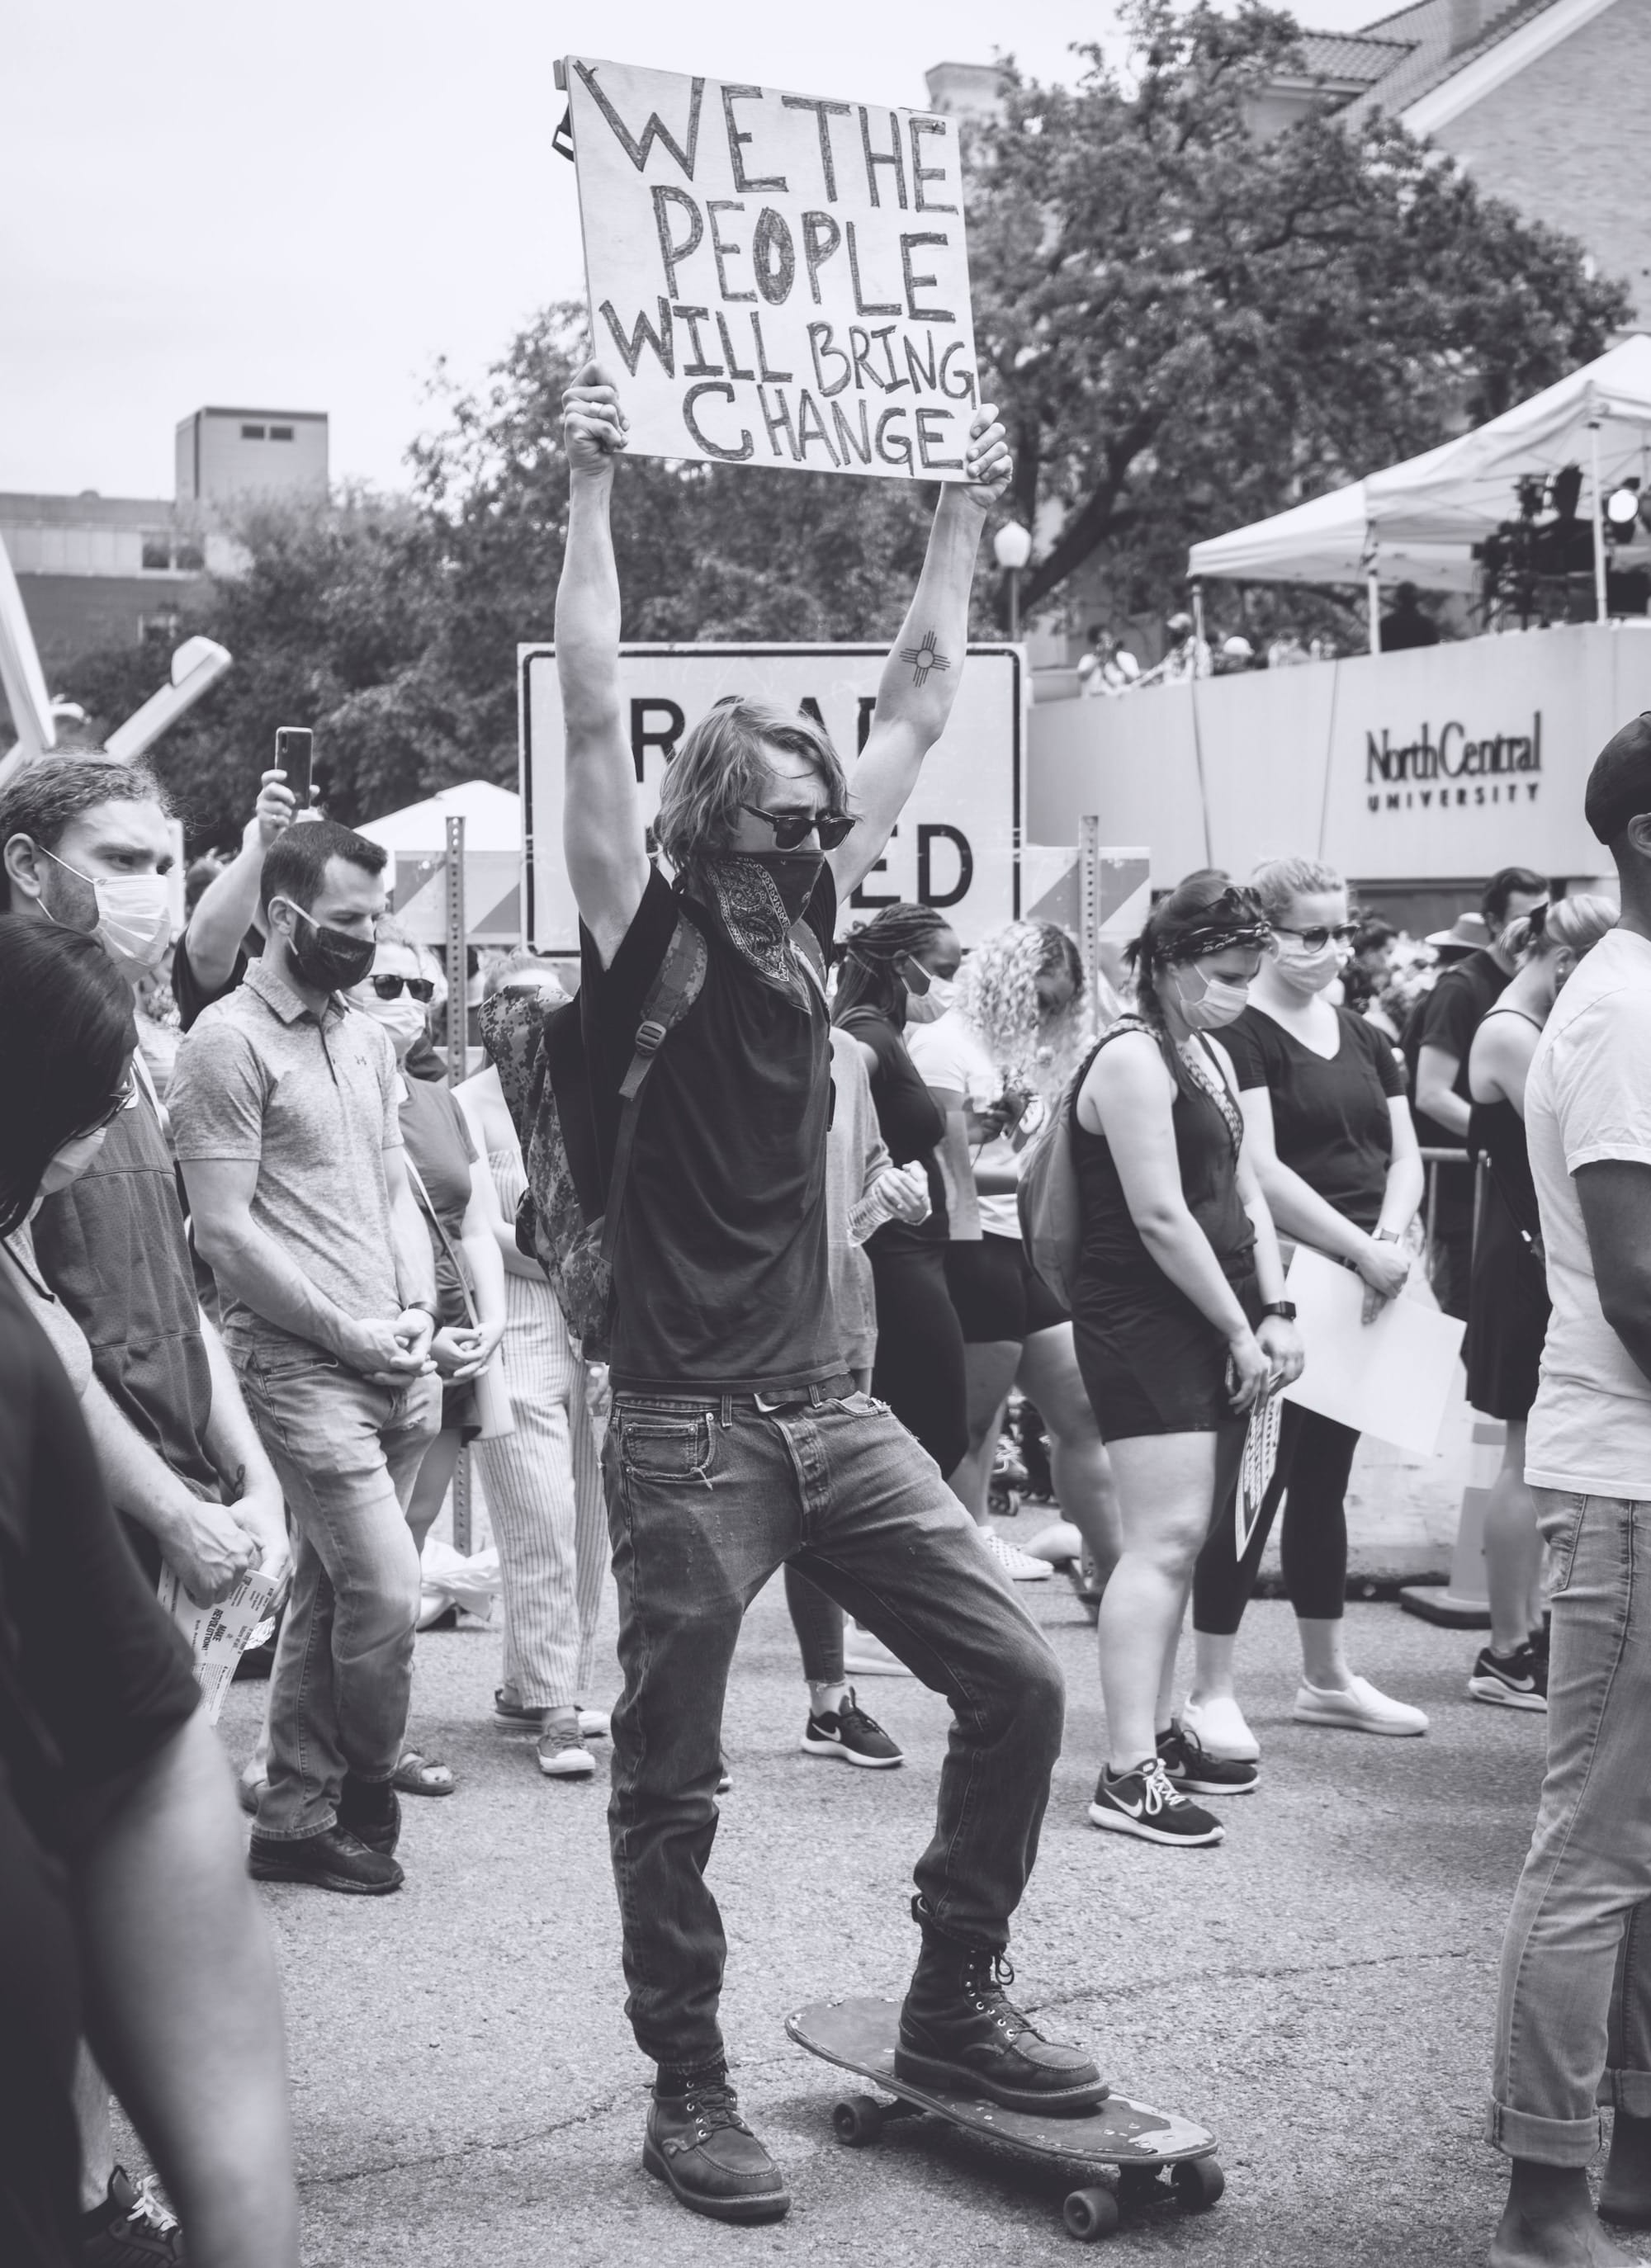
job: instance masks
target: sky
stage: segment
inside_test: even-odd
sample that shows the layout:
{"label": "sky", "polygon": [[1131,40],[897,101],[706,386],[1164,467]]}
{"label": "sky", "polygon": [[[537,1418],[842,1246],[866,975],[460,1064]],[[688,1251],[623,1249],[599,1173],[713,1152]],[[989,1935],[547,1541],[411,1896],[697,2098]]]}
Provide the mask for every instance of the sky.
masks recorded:
{"label": "sky", "polygon": [[[1116,37],[1109,0],[954,0],[932,12],[888,0],[835,0],[830,9],[720,4],[701,16],[678,0],[615,0],[578,17],[538,0],[285,0],[269,9],[222,0],[8,0],[5,193],[0,202],[0,490],[170,496],[175,423],[200,405],[328,411],[334,476],[403,484],[407,443],[436,416],[426,392],[440,357],[461,382],[475,383],[538,306],[583,292],[573,170],[550,149],[564,103],[553,85],[553,61],[567,50],[837,97],[920,106],[926,67],[940,60],[987,61],[1004,49],[1044,81],[1074,76],[1073,42]],[[1352,28],[1381,12],[1381,0],[1308,0],[1302,15],[1316,29]]]}

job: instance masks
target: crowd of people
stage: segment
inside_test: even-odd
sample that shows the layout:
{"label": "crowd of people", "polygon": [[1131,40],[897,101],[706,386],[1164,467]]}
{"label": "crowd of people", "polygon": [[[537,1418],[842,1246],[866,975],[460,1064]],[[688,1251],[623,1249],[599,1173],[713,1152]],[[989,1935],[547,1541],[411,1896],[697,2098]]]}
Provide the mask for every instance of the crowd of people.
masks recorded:
{"label": "crowd of people", "polygon": [[[1582,2171],[1598,2143],[1596,2095],[1616,2108],[1606,2205],[1651,2218],[1651,2077],[1634,1938],[1651,1879],[1636,1742],[1651,1396],[1651,718],[1619,733],[1595,767],[1587,815],[1619,870],[1622,907],[1508,868],[1485,887],[1481,927],[1398,1026],[1380,973],[1393,940],[1316,858],[1274,857],[1245,881],[1205,869],[1157,898],[1115,997],[1057,924],[1020,920],[965,948],[940,910],[902,902],[844,929],[838,911],[880,856],[955,699],[960,672],[910,668],[907,650],[962,652],[978,539],[1010,472],[994,413],[977,416],[965,482],[947,489],[852,781],[816,721],[733,696],[682,738],[650,837],[622,715],[610,497],[626,435],[615,393],[593,365],[570,390],[564,432],[573,490],[556,636],[566,722],[566,858],[584,928],[578,993],[527,950],[480,973],[482,1069],[450,1086],[429,1043],[440,971],[387,910],[384,851],[265,778],[240,853],[203,875],[172,942],[169,805],[150,771],[91,754],[37,759],[0,790],[0,1038],[14,1076],[0,1114],[0,1322],[9,1361],[0,1498],[0,2069],[26,2114],[0,2124],[0,2257],[43,2268],[163,2260],[292,2268],[298,2251],[280,2006],[250,1879],[355,1896],[397,1891],[402,1800],[462,1794],[416,1728],[422,1551],[468,1443],[478,1455],[504,1591],[498,1722],[528,1734],[546,1781],[588,1782],[610,1742],[609,1825],[630,2026],[654,2073],[642,2162],[689,2210],[728,2222],[778,2219],[790,2192],[732,2088],[719,2014],[726,1947],[705,1873],[727,1786],[722,1703],[748,1604],[780,1568],[801,1661],[801,1754],[889,1771],[903,1756],[853,1681],[903,1671],[953,1712],[932,1838],[915,1866],[916,1967],[898,2018],[897,2073],[1058,2117],[1103,2097],[1097,2063],[1015,2006],[1006,1952],[1063,1742],[1063,1675],[1024,1599],[1050,1568],[992,1528],[988,1491],[1011,1397],[1039,1413],[1058,1505],[1087,1550],[1107,1732],[1087,1816],[1110,1837],[1178,1849],[1220,1843],[1220,1803],[1261,1788],[1263,1752],[1241,1705],[1240,1629],[1274,1524],[1302,1655],[1295,1719],[1330,1733],[1419,1738],[1427,1718],[1356,1671],[1344,1639],[1353,1431],[1278,1395],[1311,1365],[1289,1290],[1298,1246],[1352,1270],[1370,1323],[1421,1274],[1425,1144],[1483,1160],[1478,1207],[1436,1199],[1429,1258],[1439,1303],[1465,1321],[1468,1393],[1509,1435],[1485,1529],[1493,1627],[1468,1680],[1474,1697],[1548,1719],[1548,1778],[1507,1935],[1488,2129],[1513,2168],[1497,2262],[1625,2259],[1598,2232]],[[155,1595],[164,1572],[206,1605],[260,1573],[284,1600],[263,1727],[238,1785],[201,1711],[189,1648]],[[1077,1206],[1069,1278],[1041,1272],[1021,1209],[1030,1161],[1065,1144]],[[114,2162],[111,2088],[137,2126],[176,2214]],[[1241,1463],[1258,1437],[1277,1445],[1247,1533],[1231,1517]],[[617,1664],[594,1643],[608,1567],[618,1587]],[[156,1012],[153,975],[169,946],[175,1019]],[[1192,1678],[1176,1677],[1190,1607]]]}

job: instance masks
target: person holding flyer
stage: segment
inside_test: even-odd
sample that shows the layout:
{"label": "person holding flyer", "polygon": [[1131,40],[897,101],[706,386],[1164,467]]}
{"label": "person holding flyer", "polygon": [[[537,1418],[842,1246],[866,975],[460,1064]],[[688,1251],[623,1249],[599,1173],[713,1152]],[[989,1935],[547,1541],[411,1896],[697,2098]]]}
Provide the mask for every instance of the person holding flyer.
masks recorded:
{"label": "person holding flyer", "polygon": [[[1404,1285],[1411,1266],[1406,1240],[1423,1195],[1424,1174],[1398,1061],[1375,1026],[1327,998],[1352,936],[1345,881],[1333,868],[1303,858],[1264,861],[1251,879],[1273,935],[1243,1012],[1225,1032],[1223,1044],[1235,1066],[1249,1150],[1274,1219],[1281,1231],[1354,1270],[1364,1283],[1367,1322]],[[1181,1721],[1212,1756],[1257,1764],[1261,1750],[1234,1693],[1233,1660],[1238,1629],[1281,1500],[1283,1572],[1301,1643],[1302,1678],[1293,1713],[1298,1721],[1377,1734],[1420,1736],[1428,1727],[1422,1711],[1388,1697],[1348,1668],[1343,1638],[1348,1545],[1345,1501],[1359,1433],[1332,1418],[1290,1403],[1281,1411],[1278,1460],[1241,1559],[1232,1523],[1218,1522],[1199,1557],[1193,1590],[1198,1665]]]}
{"label": "person holding flyer", "polygon": [[949,1701],[954,1712],[934,1837],[916,1867],[921,1952],[902,2012],[896,2068],[919,2084],[963,2085],[1030,2110],[1087,2108],[1105,2088],[1084,2052],[1048,2040],[1006,1997],[1007,1932],[1032,1865],[1061,1733],[1064,1688],[1052,1652],[979,1545],[932,1460],[848,1372],[829,1292],[826,1186],[831,1049],[822,972],[839,902],[880,857],[959,688],[977,546],[1012,469],[1002,430],[988,408],[972,416],[966,479],[944,487],[917,592],[888,663],[853,784],[814,719],[734,696],[721,701],[686,734],[668,773],[654,832],[678,879],[674,889],[651,864],[619,688],[620,593],[608,512],[626,423],[606,372],[592,363],[568,390],[564,423],[572,502],[556,614],[556,659],[566,718],[564,853],[583,924],[582,1027],[600,1134],[611,1157],[621,1123],[620,1094],[682,923],[704,953],[700,990],[658,1047],[639,1109],[623,1118],[630,1165],[614,1248],[613,1412],[604,1449],[625,1685],[615,1718],[610,1827],[632,2029],[657,2070],[643,2162],[689,2209],[729,2221],[771,2220],[789,2209],[783,2175],[739,2114],[718,2020],[726,1940],[704,1874],[716,1830],[723,1695],[746,1607],[778,1565],[793,1563]]}
{"label": "person holding flyer", "polygon": [[1215,1521],[1231,1501],[1249,1418],[1263,1399],[1300,1374],[1303,1360],[1269,1209],[1249,1155],[1230,1058],[1209,1036],[1240,1016],[1271,933],[1254,893],[1207,871],[1188,877],[1152,913],[1133,947],[1137,1008],[1113,1025],[1093,1051],[1072,1108],[1083,1225],[1074,1317],[1078,1360],[1114,1468],[1124,1547],[1102,1601],[1097,1633],[1109,1745],[1088,1815],[1097,1828],[1181,1849],[1220,1843],[1224,1829],[1191,1795],[1246,1793],[1256,1785],[1255,1765],[1215,1759],[1171,1711],[1176,1650],[1196,1560]]}

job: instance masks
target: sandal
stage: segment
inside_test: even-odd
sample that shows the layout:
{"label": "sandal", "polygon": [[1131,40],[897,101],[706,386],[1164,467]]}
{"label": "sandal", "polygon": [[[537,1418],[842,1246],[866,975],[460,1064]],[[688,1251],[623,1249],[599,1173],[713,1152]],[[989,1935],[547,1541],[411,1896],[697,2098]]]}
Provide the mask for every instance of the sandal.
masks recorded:
{"label": "sandal", "polygon": [[455,1791],[456,1780],[451,1769],[444,1764],[428,1759],[417,1749],[407,1749],[402,1751],[392,1779],[392,1786],[402,1793],[414,1796],[438,1797],[449,1795]]}

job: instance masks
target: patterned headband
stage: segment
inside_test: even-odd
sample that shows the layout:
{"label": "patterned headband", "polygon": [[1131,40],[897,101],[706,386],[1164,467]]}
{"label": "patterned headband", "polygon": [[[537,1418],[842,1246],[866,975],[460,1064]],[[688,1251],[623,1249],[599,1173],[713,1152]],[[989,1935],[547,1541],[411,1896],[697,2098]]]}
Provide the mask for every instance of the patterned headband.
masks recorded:
{"label": "patterned headband", "polygon": [[1153,956],[1167,961],[1182,962],[1210,957],[1232,948],[1264,949],[1272,939],[1271,927],[1263,919],[1240,924],[1213,925],[1184,932],[1176,942],[1172,951],[1166,951]]}

